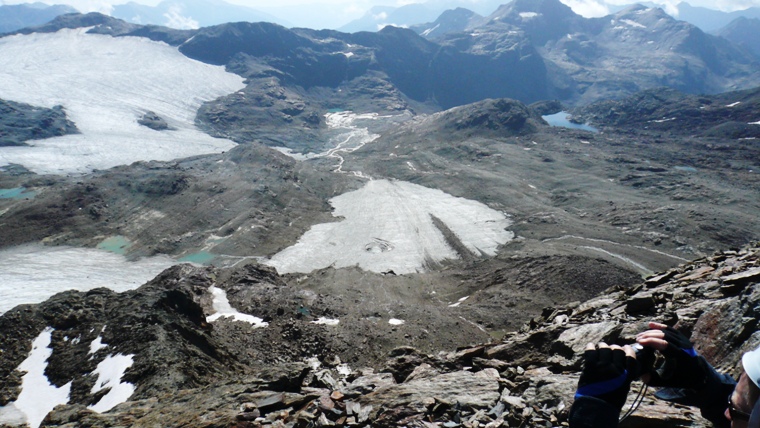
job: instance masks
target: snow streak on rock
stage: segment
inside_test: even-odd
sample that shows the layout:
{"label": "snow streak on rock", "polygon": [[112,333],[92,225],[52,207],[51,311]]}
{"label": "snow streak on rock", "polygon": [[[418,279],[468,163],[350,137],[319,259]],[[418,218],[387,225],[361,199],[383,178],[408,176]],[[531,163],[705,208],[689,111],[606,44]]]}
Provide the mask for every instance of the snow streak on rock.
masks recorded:
{"label": "snow streak on rock", "polygon": [[133,355],[126,355],[119,354],[115,355],[110,355],[100,362],[93,373],[98,374],[98,379],[90,392],[93,394],[105,389],[110,389],[97,403],[87,407],[97,412],[106,412],[119,404],[127,401],[134,392],[135,388],[131,383],[120,381],[125,372],[133,363]]}
{"label": "snow streak on rock", "polygon": [[239,312],[231,306],[227,298],[225,291],[217,287],[212,286],[209,290],[212,294],[213,298],[213,307],[216,312],[211,315],[206,317],[207,322],[212,322],[217,320],[220,318],[232,317],[234,321],[246,322],[257,328],[269,326],[269,322],[264,322],[263,319],[250,315]]}
{"label": "snow streak on rock", "polygon": [[53,351],[49,346],[51,342],[53,329],[48,327],[33,341],[32,350],[27,358],[19,365],[18,370],[26,372],[22,379],[21,391],[16,401],[0,408],[0,424],[21,425],[26,421],[31,427],[36,428],[40,425],[44,418],[56,405],[68,403],[71,385],[71,381],[60,388],[51,384],[44,373],[47,366],[47,361]]}
{"label": "snow streak on rock", "polygon": [[[14,147],[0,148],[0,165],[12,163],[20,164],[37,173],[81,173],[144,160],[166,160],[227,150],[234,145],[231,141],[213,138],[195,129],[194,120],[197,110],[203,102],[234,92],[244,87],[241,77],[226,72],[223,67],[212,66],[187,58],[175,48],[143,38],[85,34],[85,30],[77,29],[48,34],[17,35],[0,39],[0,58],[4,59],[0,73],[0,98],[48,108],[62,104],[68,116],[82,133],[35,141],[32,147]],[[157,131],[138,124],[138,120],[148,111],[156,112],[173,130]]]}
{"label": "snow streak on rock", "polygon": [[330,200],[336,217],[343,217],[341,221],[314,226],[294,245],[273,256],[268,263],[281,273],[306,272],[330,266],[339,268],[357,265],[367,271],[382,272],[392,270],[398,274],[424,271],[427,264],[458,257],[457,253],[449,244],[446,237],[434,223],[433,217],[441,221],[466,249],[477,255],[495,255],[498,247],[514,238],[514,234],[504,229],[512,224],[505,215],[478,202],[452,196],[441,191],[405,182],[394,182],[386,180],[375,180],[367,183],[362,189],[341,195]]}

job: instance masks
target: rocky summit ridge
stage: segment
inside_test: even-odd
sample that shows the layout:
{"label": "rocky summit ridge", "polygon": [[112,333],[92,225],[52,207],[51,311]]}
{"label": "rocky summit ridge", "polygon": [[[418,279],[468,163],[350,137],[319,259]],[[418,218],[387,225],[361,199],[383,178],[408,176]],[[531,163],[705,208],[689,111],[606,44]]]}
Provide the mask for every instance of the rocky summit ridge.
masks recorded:
{"label": "rocky summit ridge", "polygon": [[[406,346],[393,349],[385,359],[354,366],[343,363],[341,350],[328,325],[313,322],[317,315],[297,307],[277,329],[258,328],[227,318],[212,322],[212,287],[225,288],[232,302],[247,293],[254,305],[238,308],[244,313],[256,313],[269,304],[268,296],[284,285],[273,270],[252,264],[229,276],[212,268],[177,265],[137,290],[120,294],[104,289],[60,293],[42,304],[20,306],[0,316],[0,405],[17,399],[22,373],[16,368],[30,350],[33,337],[52,326],[52,352],[45,374],[55,386],[72,382],[70,403],[56,407],[40,425],[49,427],[185,426],[190,427],[310,427],[318,426],[395,427],[460,427],[564,426],[581,366],[579,356],[587,342],[631,343],[650,319],[674,325],[691,337],[696,350],[721,370],[734,374],[742,353],[760,344],[760,333],[756,331],[760,315],[760,245],[721,251],[647,278],[641,284],[628,288],[614,287],[587,301],[545,308],[540,316],[497,341],[431,353]],[[99,361],[113,354],[133,354],[134,362],[121,379],[136,386],[129,400],[102,414],[86,408],[106,393],[91,393],[95,378],[91,373]],[[655,400],[650,393],[624,425],[630,427],[674,426],[709,427],[691,408]],[[324,297],[301,295],[318,301]]]}

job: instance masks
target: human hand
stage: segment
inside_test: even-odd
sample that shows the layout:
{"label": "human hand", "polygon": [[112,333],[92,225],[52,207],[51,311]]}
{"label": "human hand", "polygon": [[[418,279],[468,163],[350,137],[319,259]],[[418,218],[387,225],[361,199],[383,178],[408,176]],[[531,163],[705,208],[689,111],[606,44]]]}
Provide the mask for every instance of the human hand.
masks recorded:
{"label": "human hand", "polygon": [[648,378],[643,378],[650,386],[663,386],[667,387],[700,389],[704,384],[707,373],[705,360],[697,354],[688,338],[673,328],[660,323],[650,322],[648,330],[637,335],[637,342],[643,346],[659,350],[665,358],[665,362],[655,370],[651,371]]}
{"label": "human hand", "polygon": [[584,367],[581,373],[577,391],[575,397],[591,396],[603,400],[619,409],[624,406],[630,387],[631,381],[638,377],[638,366],[634,350],[629,346],[621,347],[617,345],[608,346],[604,343],[599,343],[598,347],[589,342],[584,353]]}

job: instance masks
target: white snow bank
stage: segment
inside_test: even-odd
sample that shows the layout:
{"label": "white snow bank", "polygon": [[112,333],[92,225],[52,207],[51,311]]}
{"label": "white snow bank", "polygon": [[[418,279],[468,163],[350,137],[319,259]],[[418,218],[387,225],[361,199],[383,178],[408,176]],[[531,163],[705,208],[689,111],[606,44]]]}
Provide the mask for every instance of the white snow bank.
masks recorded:
{"label": "white snow bank", "polygon": [[621,22],[623,22],[631,26],[639,28],[647,28],[646,26],[642,24],[632,20],[626,19],[622,19]]}
{"label": "white snow bank", "polygon": [[734,107],[740,104],[741,104],[740,100],[739,102],[736,102],[726,105],[726,107]]}
{"label": "white snow bank", "polygon": [[362,269],[377,272],[392,270],[398,274],[424,271],[426,263],[459,257],[448,244],[443,235],[434,224],[431,216],[437,217],[454,233],[466,248],[476,254],[495,255],[498,247],[514,238],[514,234],[504,229],[512,224],[505,215],[478,202],[449,195],[441,191],[406,182],[382,180],[369,181],[362,189],[343,194],[330,200],[334,208],[333,215],[344,220],[314,226],[302,236],[297,243],[272,257],[267,263],[277,269],[279,273],[307,272],[330,266],[339,268],[358,265]]}
{"label": "white snow bank", "polygon": [[102,338],[103,337],[99,336],[90,344],[90,350],[88,351],[88,355],[96,353],[98,350],[103,349],[108,347],[108,345],[102,343]]}
{"label": "white snow bank", "polygon": [[135,388],[131,383],[120,381],[125,372],[133,363],[133,355],[126,355],[119,354],[106,357],[103,361],[99,363],[94,373],[98,375],[98,379],[90,392],[93,394],[105,389],[111,388],[96,404],[87,407],[97,412],[106,412],[119,404],[127,401],[134,392]]}
{"label": "white snow bank", "polygon": [[758,122],[752,122],[748,124],[752,125],[760,125],[760,121],[756,121]]}
{"label": "white snow bank", "polygon": [[314,321],[310,322],[314,324],[323,325],[334,326],[339,324],[339,319],[332,319],[324,317],[321,317]]}
{"label": "white snow bank", "polygon": [[[0,98],[45,107],[63,105],[69,118],[77,125],[82,134],[30,141],[33,147],[0,147],[0,165],[15,163],[23,165],[36,173],[81,173],[144,160],[167,160],[201,154],[224,151],[234,146],[231,141],[213,138],[195,129],[194,118],[201,103],[236,91],[244,87],[242,77],[226,72],[223,67],[208,65],[185,57],[176,48],[143,38],[85,34],[85,30],[76,29],[47,34],[16,35],[0,39],[0,58],[4,59],[0,72]],[[176,130],[159,132],[138,124],[137,120],[147,111],[154,111]]]}
{"label": "white snow bank", "polygon": [[236,309],[232,308],[227,298],[225,291],[212,285],[209,290],[213,296],[213,308],[216,312],[212,315],[206,317],[207,322],[212,322],[223,317],[231,317],[236,321],[247,322],[256,328],[269,326],[269,324],[262,319],[254,316],[238,312]]}
{"label": "white snow bank", "polygon": [[461,298],[455,303],[448,305],[450,307],[457,307],[461,305],[461,303],[462,303],[467,300],[470,296],[466,296]]}
{"label": "white snow bank", "polygon": [[99,287],[105,287],[119,292],[134,289],[147,282],[177,262],[167,256],[144,258],[131,263],[123,256],[103,250],[62,246],[58,247],[48,247],[37,244],[32,244],[0,250],[0,314],[20,304],[41,302],[59,292],[72,289],[84,291]]}
{"label": "white snow bank", "polygon": [[50,384],[49,380],[44,373],[47,365],[47,361],[53,352],[50,346],[53,329],[48,327],[33,341],[32,350],[27,358],[18,366],[17,370],[27,372],[22,378],[21,391],[16,401],[0,408],[0,424],[20,425],[25,422],[34,428],[38,428],[45,416],[56,406],[68,403],[71,384],[70,382],[60,388]]}

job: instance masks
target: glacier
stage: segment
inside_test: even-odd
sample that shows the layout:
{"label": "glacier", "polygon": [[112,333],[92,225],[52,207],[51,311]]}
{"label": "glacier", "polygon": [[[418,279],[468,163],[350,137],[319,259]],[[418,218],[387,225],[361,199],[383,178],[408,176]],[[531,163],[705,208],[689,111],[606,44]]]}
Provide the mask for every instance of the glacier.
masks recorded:
{"label": "glacier", "polygon": [[335,222],[315,225],[301,237],[297,243],[276,254],[265,263],[275,267],[280,274],[300,272],[305,273],[331,266],[337,268],[357,266],[365,270],[381,273],[391,270],[398,274],[425,272],[427,264],[460,257],[435,224],[434,217],[440,220],[470,252],[476,255],[494,256],[499,246],[513,240],[514,233],[505,229],[513,223],[506,215],[479,202],[449,195],[442,191],[402,181],[370,180],[359,190],[346,193],[331,199],[334,216],[343,220]]}
{"label": "glacier", "polygon": [[[27,142],[27,147],[0,147],[0,165],[19,164],[38,174],[60,174],[83,173],[139,161],[172,159],[225,151],[234,146],[232,141],[214,138],[200,131],[194,124],[195,115],[202,103],[238,91],[244,87],[243,78],[225,71],[224,67],[208,65],[184,56],[173,46],[137,37],[116,37],[86,33],[87,29],[66,29],[53,33],[37,33],[0,38],[0,58],[4,59],[0,73],[0,98],[46,108],[61,105],[82,133]],[[173,130],[157,131],[138,124],[137,120],[150,110],[166,121]]]}

